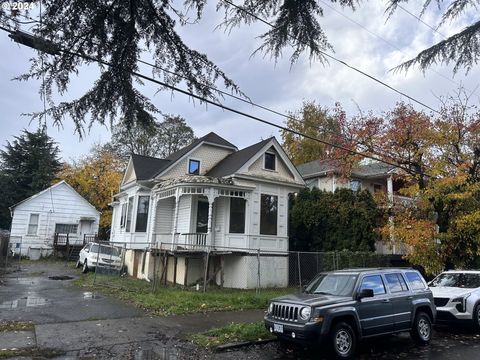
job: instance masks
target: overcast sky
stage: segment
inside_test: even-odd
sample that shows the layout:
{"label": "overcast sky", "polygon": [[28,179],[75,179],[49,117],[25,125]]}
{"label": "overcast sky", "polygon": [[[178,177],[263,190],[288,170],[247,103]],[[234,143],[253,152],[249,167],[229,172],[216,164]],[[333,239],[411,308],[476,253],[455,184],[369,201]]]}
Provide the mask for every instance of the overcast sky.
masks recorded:
{"label": "overcast sky", "polygon": [[[260,44],[256,37],[267,29],[264,24],[238,27],[229,34],[215,28],[221,21],[223,14],[215,13],[215,1],[210,0],[201,23],[178,29],[186,43],[195,49],[205,53],[230,76],[253,101],[280,112],[285,112],[299,109],[304,100],[314,100],[323,106],[333,107],[336,102],[340,102],[350,115],[355,115],[358,106],[364,111],[380,112],[391,109],[396,102],[407,99],[361,75],[333,61],[325,66],[317,62],[310,62],[307,53],[291,68],[288,49],[283,58],[276,63],[268,57],[257,56],[250,58],[251,54]],[[461,70],[454,78],[450,67],[436,67],[424,74],[417,70],[411,70],[407,73],[393,74],[389,70],[429,46],[442,39],[442,35],[450,35],[460,30],[473,19],[470,14],[439,28],[437,33],[400,9],[388,20],[384,12],[386,7],[381,1],[370,1],[362,4],[355,12],[335,6],[337,12],[326,6],[321,24],[335,50],[335,56],[397,88],[433,108],[439,108],[439,97],[453,93],[461,82],[467,90],[474,91],[479,84],[480,69],[476,67],[467,75]],[[0,35],[0,87],[1,91],[0,102],[1,114],[0,143],[2,147],[23,129],[35,130],[39,123],[30,123],[30,118],[20,114],[40,110],[44,107],[38,93],[39,82],[19,82],[10,80],[29,68],[29,60],[34,54],[32,50],[12,42],[3,31]],[[276,129],[210,106],[201,105],[183,95],[164,92],[156,94],[156,86],[147,83],[141,89],[162,112],[183,116],[199,137],[213,131],[241,148],[272,135],[280,137]],[[93,143],[110,141],[110,129],[98,125],[92,127],[86,139],[80,141],[70,120],[66,119],[62,128],[57,128],[48,122],[48,133],[58,142],[64,160],[77,158],[88,152]],[[80,76],[72,79],[68,95],[69,99],[80,95],[95,81],[99,71],[92,66],[82,70]],[[280,124],[285,120],[280,117],[233,100],[225,99],[227,105]],[[421,18],[426,22],[435,26],[439,22],[440,12],[433,7]],[[419,8],[412,2],[405,5],[412,13],[419,14]],[[152,70],[144,67],[141,71],[149,76]],[[412,104],[418,109],[423,109],[418,104]]]}

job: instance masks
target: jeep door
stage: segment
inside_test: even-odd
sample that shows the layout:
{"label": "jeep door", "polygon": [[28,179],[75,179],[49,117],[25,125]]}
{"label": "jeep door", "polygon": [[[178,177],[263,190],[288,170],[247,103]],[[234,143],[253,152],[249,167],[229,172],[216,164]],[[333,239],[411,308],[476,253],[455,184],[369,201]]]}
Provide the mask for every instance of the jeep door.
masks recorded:
{"label": "jeep door", "polygon": [[405,279],[401,273],[388,273],[384,275],[388,289],[391,294],[391,299],[394,315],[394,323],[395,321],[394,330],[397,331],[410,329],[413,307],[413,297],[407,286]]}
{"label": "jeep door", "polygon": [[389,299],[390,295],[387,293],[383,279],[380,274],[365,275],[361,280],[357,293],[364,289],[373,289],[374,296],[370,298],[363,298],[359,300],[358,307],[358,313],[361,324],[363,336],[368,336],[391,332],[394,330],[394,321],[392,304]]}

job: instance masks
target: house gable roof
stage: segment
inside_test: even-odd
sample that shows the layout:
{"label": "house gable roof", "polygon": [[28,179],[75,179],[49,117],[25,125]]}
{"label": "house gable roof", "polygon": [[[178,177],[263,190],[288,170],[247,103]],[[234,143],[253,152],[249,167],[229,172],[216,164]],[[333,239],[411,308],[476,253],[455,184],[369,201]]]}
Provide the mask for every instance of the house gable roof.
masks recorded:
{"label": "house gable roof", "polygon": [[249,167],[262,156],[269,149],[274,148],[287,168],[291,173],[296,182],[304,184],[303,178],[292,163],[283,149],[278,142],[275,137],[271,137],[229,155],[206,174],[207,176],[218,177],[222,177],[235,174],[248,174]]}
{"label": "house gable roof", "polygon": [[76,196],[80,198],[98,213],[102,213],[99,211],[89,202],[82,196],[70,185],[64,180],[61,181],[33,195],[9,207],[10,210],[12,211],[17,207],[20,205],[39,197],[48,191],[52,190],[63,185],[67,186],[67,188],[73,192]]}
{"label": "house gable roof", "polygon": [[226,148],[231,149],[234,151],[238,150],[236,146],[226,140],[215,133],[211,132],[204,136],[194,141],[189,145],[173,153],[164,160],[170,161],[169,163],[156,171],[153,177],[157,177],[173,166],[176,163],[182,159],[191,152],[202,144],[206,144],[214,146]]}
{"label": "house gable roof", "polygon": [[[339,166],[338,161],[326,160],[315,160],[297,166],[297,169],[304,178],[309,178],[327,175],[327,173],[338,172]],[[359,177],[378,177],[385,176],[392,172],[395,168],[394,166],[379,162],[371,163],[357,166],[352,169],[351,175]]]}
{"label": "house gable roof", "polygon": [[137,181],[148,180],[154,177],[156,173],[167,167],[171,162],[171,160],[163,159],[147,156],[132,154],[131,159],[132,165],[135,172]]}
{"label": "house gable roof", "polygon": [[272,138],[264,140],[243,149],[235,152],[231,154],[221,161],[205,175],[209,176],[216,177],[221,177],[225,176],[230,175],[236,172],[266,145],[270,142]]}

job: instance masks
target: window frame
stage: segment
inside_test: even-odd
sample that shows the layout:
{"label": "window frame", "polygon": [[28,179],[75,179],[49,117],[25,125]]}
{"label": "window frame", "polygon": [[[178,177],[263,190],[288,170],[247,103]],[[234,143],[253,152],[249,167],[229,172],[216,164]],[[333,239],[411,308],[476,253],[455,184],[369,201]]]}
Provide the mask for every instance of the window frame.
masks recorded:
{"label": "window frame", "polygon": [[[135,220],[135,230],[136,234],[137,232],[141,233],[146,232],[148,224],[148,220],[150,205],[150,195],[139,195],[137,201],[136,213]],[[145,213],[139,213],[142,198],[148,198],[147,202],[146,211]],[[142,231],[143,227],[139,231],[139,223],[143,225],[143,223],[139,221],[139,215],[145,215],[145,220],[144,225],[145,229],[143,230]]]}
{"label": "window frame", "polygon": [[[190,175],[200,175],[201,171],[201,160],[199,159],[193,158],[189,158],[187,164],[187,174]],[[194,162],[198,163],[198,174],[196,171],[195,173],[190,171],[190,165],[193,161]]]}
{"label": "window frame", "polygon": [[[228,227],[229,234],[245,234],[246,228],[246,199],[239,197],[230,197],[229,210],[229,229]],[[243,201],[243,218],[242,231],[232,231],[232,218],[235,220],[240,212],[235,212],[237,215],[232,217],[232,202],[235,201]]]}
{"label": "window frame", "polygon": [[[362,190],[362,182],[359,180],[355,179],[351,179],[349,182],[349,186],[350,190],[357,192]],[[354,190],[353,185],[354,183],[358,184],[358,187],[355,189]]]}
{"label": "window frame", "polygon": [[134,202],[135,198],[136,197],[132,196],[128,198],[127,205],[128,203],[127,209],[127,213],[125,225],[125,231],[127,232],[131,232],[133,216],[133,211],[135,200]]}
{"label": "window frame", "polygon": [[[78,230],[79,228],[78,224],[74,223],[55,223],[55,233],[62,234],[78,234]],[[60,226],[58,225],[62,226],[66,226],[75,227],[76,232],[61,232],[57,231],[57,226]]]}
{"label": "window frame", "polygon": [[[277,166],[277,157],[275,153],[270,151],[270,152],[268,151],[264,153],[263,169],[265,170],[272,171],[278,171],[276,170]],[[272,156],[273,156],[273,168],[271,168],[267,167],[267,155]]]}
{"label": "window frame", "polygon": [[[278,201],[279,197],[278,195],[262,193],[260,195],[260,207],[259,218],[260,216],[259,223],[259,234],[262,235],[278,236],[278,219],[279,215],[278,211],[279,205]],[[275,198],[276,205],[275,224],[274,229],[276,230],[272,233],[262,231],[262,224],[263,224],[262,219],[264,214],[262,210],[263,202],[262,198],[265,196],[271,197]],[[268,218],[264,220],[267,222]],[[263,230],[265,230],[265,227],[263,226]],[[268,217],[268,214],[264,215]]]}
{"label": "window frame", "polygon": [[[38,234],[39,222],[40,218],[40,214],[38,213],[30,213],[28,225],[27,223],[27,234],[25,235],[32,236],[37,236]],[[36,219],[36,224],[32,224],[32,222],[31,221],[33,216],[36,216],[37,220]],[[31,226],[35,226],[35,231],[33,232],[29,231]]]}
{"label": "window frame", "polygon": [[128,200],[127,198],[127,202],[125,202],[121,204],[120,217],[120,228],[125,228],[126,226],[127,206],[128,208]]}

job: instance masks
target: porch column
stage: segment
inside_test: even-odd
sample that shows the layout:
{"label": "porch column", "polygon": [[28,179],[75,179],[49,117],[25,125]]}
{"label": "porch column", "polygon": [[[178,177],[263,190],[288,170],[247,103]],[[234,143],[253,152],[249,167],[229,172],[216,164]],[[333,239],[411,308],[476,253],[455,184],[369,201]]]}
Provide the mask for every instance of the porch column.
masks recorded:
{"label": "porch column", "polygon": [[147,242],[148,242],[152,245],[153,245],[155,241],[154,234],[155,229],[156,215],[158,200],[156,194],[152,194],[150,204],[149,218],[147,224]]}
{"label": "porch column", "polygon": [[180,196],[179,190],[178,188],[176,189],[175,198],[174,216],[173,219],[172,238],[171,237],[172,247],[171,245],[172,250],[174,250],[175,244],[175,237],[177,232],[178,222],[178,212]]}
{"label": "porch column", "polygon": [[209,202],[208,212],[207,231],[208,245],[212,245],[212,228],[213,208],[213,204],[215,200],[216,196],[214,192],[214,189],[210,189],[209,193],[207,194],[208,204]]}
{"label": "porch column", "polygon": [[387,179],[387,192],[389,204],[390,208],[393,204],[394,197],[393,188],[393,177],[394,176],[390,175],[389,176]]}

